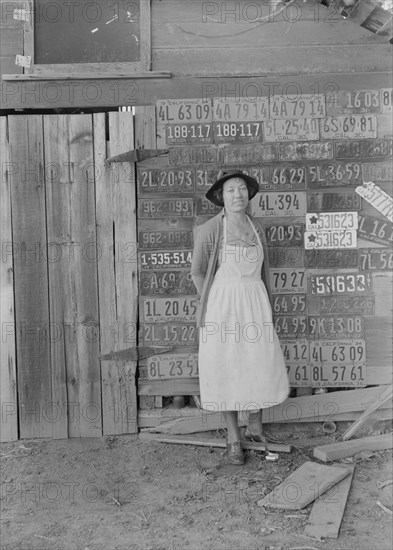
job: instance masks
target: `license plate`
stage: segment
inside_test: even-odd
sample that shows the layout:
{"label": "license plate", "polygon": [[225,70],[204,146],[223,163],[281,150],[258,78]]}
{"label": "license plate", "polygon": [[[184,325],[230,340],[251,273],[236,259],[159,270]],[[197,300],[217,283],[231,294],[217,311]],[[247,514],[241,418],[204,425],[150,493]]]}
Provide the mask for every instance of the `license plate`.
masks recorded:
{"label": "license plate", "polygon": [[205,144],[213,142],[213,132],[211,123],[185,123],[181,124],[168,124],[165,129],[166,133],[166,141],[167,145],[196,144],[198,143]]}
{"label": "license plate", "polygon": [[341,364],[364,364],[366,361],[366,345],[364,339],[354,339],[350,340],[337,342],[338,341],[310,341],[310,361],[312,365],[325,363],[330,365]]}
{"label": "license plate", "polygon": [[269,118],[269,112],[268,97],[261,97],[257,99],[239,98],[213,98],[213,115],[214,121],[244,121],[248,122],[257,121],[261,121]]}
{"label": "license plate", "polygon": [[317,230],[358,229],[358,212],[321,212],[319,213],[306,213],[306,230],[309,231]]}
{"label": "license plate", "polygon": [[311,274],[309,277],[309,281],[311,292],[311,294],[320,295],[349,294],[360,294],[370,292],[372,289],[372,277],[370,274],[354,273],[332,273],[328,274]]}
{"label": "license plate", "polygon": [[274,95],[270,101],[270,118],[277,118],[281,119],[292,118],[322,118],[326,116],[325,107],[325,94],[304,94],[300,95],[296,94],[289,94],[287,95]]}
{"label": "license plate", "polygon": [[216,215],[223,207],[216,206],[205,197],[199,197],[195,199],[195,216],[201,216]]}
{"label": "license plate", "polygon": [[319,139],[319,125],[317,119],[307,118],[299,118],[297,119],[272,119],[264,121],[264,138],[266,142],[300,141],[314,141]]}
{"label": "license plate", "polygon": [[144,168],[138,167],[138,189],[139,193],[154,192],[180,192],[193,193],[195,190],[195,171],[193,167],[180,169],[169,168]]}
{"label": "license plate", "polygon": [[140,301],[140,310],[142,314],[142,318],[144,322],[180,321],[191,321],[195,320],[198,304],[196,297],[175,297],[167,296],[165,297],[148,297],[150,298],[143,297]]}
{"label": "license plate", "polygon": [[284,315],[275,317],[274,324],[276,332],[280,339],[292,338],[302,338],[307,337],[308,328],[307,325],[307,316],[282,316]]}
{"label": "license plate", "polygon": [[318,231],[305,231],[305,250],[325,250],[342,249],[357,248],[357,233],[355,229],[349,230],[332,230],[326,231],[322,230]]}
{"label": "license plate", "polygon": [[196,341],[197,329],[194,323],[173,323],[166,323],[144,324],[141,329],[141,335],[142,345],[163,345],[170,344],[173,346],[192,346],[196,345]]}
{"label": "license plate", "polygon": [[289,164],[287,165],[274,165],[270,167],[270,175],[267,184],[262,186],[263,188],[268,189],[286,190],[287,189],[305,189],[307,178],[307,171],[305,165],[297,165]]}
{"label": "license plate", "polygon": [[296,339],[294,340],[286,340],[280,344],[281,346],[285,361],[288,364],[309,363],[309,344],[308,340],[304,339]]}
{"label": "license plate", "polygon": [[191,230],[179,229],[177,230],[160,230],[156,231],[152,230],[140,230],[138,234],[138,242],[140,249],[155,249],[164,247],[165,248],[191,248],[193,244],[193,234]]}
{"label": "license plate", "polygon": [[310,370],[311,374],[311,387],[315,388],[318,387],[366,387],[366,364],[364,363],[357,365],[349,365],[345,364],[331,365],[313,365]]}
{"label": "license plate", "polygon": [[218,164],[218,151],[216,147],[212,146],[193,146],[183,147],[177,146],[179,147],[169,147],[168,159],[169,165],[212,164]]}
{"label": "license plate", "polygon": [[273,296],[273,314],[276,316],[281,314],[286,315],[296,315],[300,314],[305,313],[307,308],[306,303],[306,294],[280,294]]}
{"label": "license plate", "polygon": [[305,251],[305,267],[311,269],[338,268],[358,268],[359,262],[358,250],[351,249],[331,250],[318,250],[314,249]]}
{"label": "license plate", "polygon": [[147,359],[147,375],[150,380],[162,379],[185,378],[197,378],[199,374],[198,367],[198,358],[197,354],[173,354],[152,356]]}
{"label": "license plate", "polygon": [[305,252],[303,248],[297,247],[270,247],[268,251],[270,267],[304,267],[304,258]]}
{"label": "license plate", "polygon": [[191,295],[195,295],[197,292],[193,282],[189,271],[172,271],[168,270],[164,271],[142,271],[139,273],[140,283],[140,287],[139,285],[141,295],[160,295],[164,294],[177,295],[182,294]]}
{"label": "license plate", "polygon": [[359,195],[352,191],[329,192],[317,193],[308,193],[308,211],[312,212],[316,212],[354,210],[361,210],[361,200]]}
{"label": "license plate", "polygon": [[390,196],[378,186],[372,182],[366,182],[362,186],[358,186],[355,190],[356,192],[384,216],[393,224],[393,198]]}
{"label": "license plate", "polygon": [[326,104],[327,114],[329,115],[349,113],[376,112],[375,113],[380,112],[380,90],[369,90],[349,91],[341,90],[333,94],[330,94]]}
{"label": "license plate", "polygon": [[278,146],[274,144],[261,144],[250,144],[228,145],[225,146],[220,149],[218,155],[220,164],[225,165],[237,166],[251,164],[251,165],[260,164],[267,162],[274,162],[279,160]]}
{"label": "license plate", "polygon": [[286,143],[280,144],[280,160],[283,161],[310,160],[327,160],[333,158],[333,146],[331,141],[323,142],[312,142]]}
{"label": "license plate", "polygon": [[304,269],[294,269],[287,268],[283,269],[270,269],[270,281],[273,294],[274,293],[292,293],[303,293],[307,292],[307,280]]}
{"label": "license plate", "polygon": [[364,248],[359,250],[359,269],[363,271],[393,271],[393,248]]}
{"label": "license plate", "polygon": [[321,123],[321,138],[326,139],[340,139],[344,138],[349,139],[371,139],[377,137],[377,123],[375,115],[370,115],[352,114],[354,115],[346,116],[326,117]]}
{"label": "license plate", "polygon": [[168,124],[169,123],[187,123],[208,122],[212,122],[212,103],[210,99],[202,99],[197,98],[193,99],[178,99],[158,100],[156,106],[157,118],[159,122]]}
{"label": "license plate", "polygon": [[180,268],[191,268],[192,251],[186,251],[165,251],[143,252],[139,252],[140,269],[157,269]]}
{"label": "license plate", "polygon": [[269,193],[258,193],[251,201],[251,214],[256,217],[266,217],[271,216],[275,217],[294,216],[301,216],[305,215],[307,208],[306,192],[271,192]]}
{"label": "license plate", "polygon": [[309,325],[309,338],[320,339],[339,340],[351,338],[364,338],[364,321],[363,317],[359,315],[347,316],[323,316],[319,315],[315,316],[311,315],[308,319]]}
{"label": "license plate", "polygon": [[290,387],[310,387],[310,365],[306,364],[298,365],[291,365],[287,364],[286,366],[289,383]]}
{"label": "license plate", "polygon": [[393,163],[389,162],[380,162],[378,163],[365,163],[362,165],[363,181],[384,182],[391,182],[393,179]]}
{"label": "license plate", "polygon": [[260,189],[266,188],[269,184],[269,166],[256,166],[244,165],[239,167],[239,169],[248,175],[256,179],[260,186]]}
{"label": "license plate", "polygon": [[179,216],[188,217],[193,217],[193,198],[186,198],[168,199],[164,198],[154,199],[145,199],[138,199],[138,205],[139,217],[142,219],[168,217],[175,217]]}
{"label": "license plate", "polygon": [[368,316],[375,314],[375,296],[329,296],[317,297],[311,296],[309,299],[309,312],[317,314],[356,314]]}
{"label": "license plate", "polygon": [[392,156],[393,150],[393,140],[385,139],[376,139],[374,140],[358,140],[336,141],[334,142],[335,154],[335,158],[339,159],[364,158],[384,158]]}
{"label": "license plate", "polygon": [[214,142],[218,144],[223,143],[260,142],[263,140],[262,131],[262,122],[214,122],[213,128]]}
{"label": "license plate", "polygon": [[362,165],[359,163],[351,163],[329,162],[330,163],[325,163],[310,165],[307,166],[308,180],[308,186],[312,188],[335,187],[342,186],[359,185],[362,181]]}
{"label": "license plate", "polygon": [[386,245],[392,245],[393,241],[393,224],[389,222],[366,215],[360,214],[359,217],[358,237],[369,241]]}
{"label": "license plate", "polygon": [[380,90],[381,98],[381,112],[384,113],[388,113],[392,112],[393,108],[392,106],[393,104],[393,89],[391,88],[385,88]]}
{"label": "license plate", "polygon": [[266,228],[266,234],[267,242],[268,246],[277,247],[302,246],[304,241],[304,224],[290,224],[288,225],[273,225]]}

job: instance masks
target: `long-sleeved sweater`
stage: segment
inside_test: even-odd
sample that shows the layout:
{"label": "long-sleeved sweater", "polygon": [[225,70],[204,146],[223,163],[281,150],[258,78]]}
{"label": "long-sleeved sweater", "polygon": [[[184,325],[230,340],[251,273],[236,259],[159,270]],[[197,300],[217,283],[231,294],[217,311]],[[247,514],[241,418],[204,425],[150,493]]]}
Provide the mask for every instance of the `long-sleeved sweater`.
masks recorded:
{"label": "long-sleeved sweater", "polygon": [[[191,275],[194,283],[200,296],[200,301],[197,316],[197,327],[205,326],[204,325],[206,307],[210,289],[218,266],[219,247],[223,230],[223,224],[224,208],[218,214],[199,227],[195,242],[194,247],[191,269]],[[250,217],[260,238],[264,250],[264,260],[261,271],[261,277],[266,287],[271,303],[272,298],[269,280],[269,264],[267,244],[264,230],[261,224],[254,218]]]}

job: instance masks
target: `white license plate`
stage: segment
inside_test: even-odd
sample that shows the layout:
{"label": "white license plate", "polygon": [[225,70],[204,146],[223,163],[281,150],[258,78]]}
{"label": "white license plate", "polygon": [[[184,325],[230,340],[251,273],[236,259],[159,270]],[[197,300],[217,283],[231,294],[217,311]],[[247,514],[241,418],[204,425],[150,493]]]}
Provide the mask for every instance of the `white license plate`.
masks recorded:
{"label": "white license plate", "polygon": [[308,340],[304,339],[298,339],[294,340],[288,340],[281,342],[281,346],[286,364],[300,364],[309,362],[309,344]]}
{"label": "white license plate", "polygon": [[264,138],[266,142],[302,141],[319,140],[319,130],[318,119],[304,118],[297,119],[271,119],[264,122]]}
{"label": "white license plate", "polygon": [[358,229],[358,212],[322,212],[320,213],[306,213],[306,231],[321,230]]}
{"label": "white license plate", "polygon": [[244,122],[261,121],[269,118],[268,101],[268,97],[262,97],[257,99],[239,98],[213,98],[213,115],[214,121],[220,122],[223,121]]}
{"label": "white license plate", "polygon": [[364,339],[349,339],[351,340],[331,341],[310,341],[310,362],[312,365],[325,364],[335,365],[336,364],[364,364],[366,361],[366,347]]}
{"label": "white license plate", "polygon": [[393,198],[390,196],[374,183],[372,182],[366,182],[361,186],[356,187],[355,191],[370,204],[375,208],[383,215],[393,224]]}
{"label": "white license plate", "polygon": [[171,354],[165,355],[160,355],[149,357],[147,361],[147,372],[148,378],[153,380],[158,379],[189,378],[198,378],[198,358],[197,354]]}
{"label": "white license plate", "polygon": [[380,97],[381,111],[384,113],[392,112],[393,108],[392,106],[393,104],[393,89],[391,88],[385,88],[380,91],[381,95]]}
{"label": "white license plate", "polygon": [[357,232],[354,228],[350,230],[314,231],[306,231],[304,235],[305,250],[323,250],[344,249],[357,248]]}
{"label": "white license plate", "polygon": [[196,98],[194,99],[175,99],[161,100],[157,101],[157,107],[156,109],[158,121],[165,124],[174,123],[187,123],[208,122],[212,122],[212,105],[210,99],[202,99]]}
{"label": "white license plate", "polygon": [[311,382],[311,387],[366,387],[366,364],[363,363],[358,365],[338,364],[340,365],[323,365],[313,366],[310,368]]}
{"label": "white license plate", "polygon": [[321,139],[340,139],[344,138],[353,139],[362,139],[377,138],[377,123],[375,115],[367,114],[354,114],[332,117],[326,117],[321,123]]}
{"label": "white license plate", "polygon": [[197,299],[191,296],[185,297],[175,297],[168,296],[164,297],[157,297],[141,298],[141,310],[144,322],[176,321],[186,321],[195,319],[197,308]]}
{"label": "white license plate", "polygon": [[302,364],[300,365],[286,365],[287,372],[290,386],[293,387],[310,387],[311,383],[310,382],[310,364]]}
{"label": "white license plate", "polygon": [[271,98],[270,105],[270,118],[277,118],[281,119],[292,118],[321,118],[325,117],[325,94],[302,94],[304,95],[291,94],[287,95],[275,95]]}
{"label": "white license plate", "polygon": [[250,204],[251,214],[256,217],[267,217],[271,216],[275,217],[294,216],[301,216],[305,215],[307,208],[306,192],[271,192],[267,193],[258,193],[252,200]]}

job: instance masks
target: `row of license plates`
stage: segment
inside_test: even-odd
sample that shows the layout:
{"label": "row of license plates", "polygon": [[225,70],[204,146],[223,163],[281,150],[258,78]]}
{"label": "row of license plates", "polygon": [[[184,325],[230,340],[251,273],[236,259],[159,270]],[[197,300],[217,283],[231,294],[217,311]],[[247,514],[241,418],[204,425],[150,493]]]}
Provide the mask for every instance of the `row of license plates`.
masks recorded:
{"label": "row of license plates", "polygon": [[[300,192],[279,192],[259,193],[251,200],[248,208],[251,215],[257,217],[284,217],[305,216],[308,211],[315,212],[360,210],[362,205],[360,196],[356,193],[350,191],[315,193]],[[142,198],[138,200],[138,213],[140,219],[163,218],[191,218],[195,216],[201,216],[214,215],[222,209],[216,206],[205,197],[188,198],[182,197],[175,198]]]}
{"label": "row of license plates", "polygon": [[293,94],[278,94],[268,97],[231,97],[225,98],[217,97],[210,99],[181,99],[159,100],[157,104],[157,120],[163,124],[188,122],[239,121],[264,121],[270,119],[325,118],[328,114],[347,113],[351,114],[371,112],[378,113],[385,113],[392,112],[392,87],[378,90],[344,91],[331,91],[327,94]]}
{"label": "row of license plates", "polygon": [[238,143],[298,141],[316,141],[322,139],[375,139],[377,135],[377,119],[375,115],[358,114],[349,116],[326,117],[319,122],[317,118],[274,119],[258,122],[240,121],[205,123],[186,123],[168,124],[165,129],[166,142],[168,146],[191,144],[207,144]]}

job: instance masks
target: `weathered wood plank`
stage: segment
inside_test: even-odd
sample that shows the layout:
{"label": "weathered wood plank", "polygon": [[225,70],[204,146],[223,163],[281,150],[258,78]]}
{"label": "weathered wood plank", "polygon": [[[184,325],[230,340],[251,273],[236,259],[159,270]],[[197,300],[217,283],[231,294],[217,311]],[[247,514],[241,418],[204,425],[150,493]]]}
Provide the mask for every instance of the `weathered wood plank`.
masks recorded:
{"label": "weathered wood plank", "polygon": [[0,269],[0,325],[2,329],[2,338],[0,356],[0,407],[2,414],[0,437],[0,442],[12,441],[18,439],[18,425],[16,363],[15,334],[14,299],[12,244],[11,205],[11,195],[9,171],[9,160],[8,125],[6,117],[0,117],[0,156],[1,160],[0,183],[0,230],[3,248]]}
{"label": "weathered wood plank", "polygon": [[367,437],[336,443],[315,448],[313,452],[314,457],[324,462],[328,462],[352,456],[359,452],[367,450],[371,451],[376,450],[392,449],[393,445],[392,433],[380,435]]}
{"label": "weathered wood plank", "polygon": [[[98,266],[99,299],[102,355],[136,346],[136,312],[137,302],[136,269],[136,227],[135,204],[135,179],[133,173],[133,164],[123,163],[105,166],[104,159],[134,149],[133,115],[129,112],[110,113],[109,124],[110,140],[106,148],[105,114],[94,115],[95,139],[96,197],[97,225],[97,242],[102,253]],[[101,361],[102,378],[103,434],[135,433],[137,429],[136,411],[135,362],[109,361]]]}
{"label": "weathered wood plank", "polygon": [[283,509],[298,510],[303,508],[330,489],[334,485],[350,474],[349,468],[325,466],[311,461],[307,461],[290,475],[270,493],[262,499],[258,501],[258,505],[276,509]]}
{"label": "weathered wood plank", "polygon": [[9,116],[10,169],[11,202],[12,216],[12,239],[15,247],[14,264],[16,340],[18,368],[18,396],[20,431],[20,438],[51,437],[53,432],[52,411],[52,376],[50,359],[48,284],[46,253],[47,242],[44,173],[43,123],[41,116],[35,115]]}
{"label": "weathered wood plank", "polygon": [[[68,403],[68,436],[73,437],[96,437],[101,435],[101,388],[98,356],[99,350],[97,272],[97,255],[95,221],[95,202],[93,165],[92,120],[91,115],[46,115],[44,119],[46,174],[47,225],[49,248],[48,260],[50,309],[50,319],[54,337],[51,338],[52,396],[54,403]],[[61,427],[58,423],[56,437],[66,437],[66,424]]]}
{"label": "weathered wood plank", "polygon": [[355,467],[348,464],[351,473],[341,481],[335,485],[327,492],[316,500],[309,516],[305,531],[306,536],[320,538],[337,538],[338,536],[346,504],[351,485]]}

